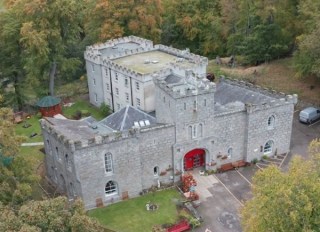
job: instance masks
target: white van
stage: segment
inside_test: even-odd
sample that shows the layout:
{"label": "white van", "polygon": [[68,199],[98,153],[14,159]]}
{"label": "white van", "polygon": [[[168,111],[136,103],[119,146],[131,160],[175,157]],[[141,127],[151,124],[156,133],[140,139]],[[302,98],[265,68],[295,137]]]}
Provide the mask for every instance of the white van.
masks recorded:
{"label": "white van", "polygon": [[300,112],[299,117],[300,122],[307,123],[311,123],[319,119],[320,117],[320,109],[313,107],[309,107],[305,109],[304,109]]}

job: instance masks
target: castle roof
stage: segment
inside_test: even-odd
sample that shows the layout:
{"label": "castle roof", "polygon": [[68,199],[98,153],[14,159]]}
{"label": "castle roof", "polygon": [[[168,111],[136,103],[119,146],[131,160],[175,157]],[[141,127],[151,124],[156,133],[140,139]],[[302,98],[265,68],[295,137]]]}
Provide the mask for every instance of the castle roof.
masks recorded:
{"label": "castle roof", "polygon": [[138,109],[128,105],[120,110],[116,112],[99,122],[99,124],[102,124],[108,127],[118,131],[128,130],[134,127],[143,127],[153,125],[157,124],[156,123],[156,119],[150,115]]}

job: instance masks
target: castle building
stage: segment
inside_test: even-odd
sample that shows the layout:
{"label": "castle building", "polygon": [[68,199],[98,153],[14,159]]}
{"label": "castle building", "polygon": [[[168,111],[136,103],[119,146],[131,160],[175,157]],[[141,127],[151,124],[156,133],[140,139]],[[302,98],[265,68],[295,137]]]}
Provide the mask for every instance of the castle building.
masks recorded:
{"label": "castle building", "polygon": [[153,73],[163,70],[174,69],[177,74],[183,75],[186,69],[190,69],[197,74],[205,76],[208,59],[191,53],[187,50],[180,50],[162,45],[153,45],[152,41],[133,36],[121,38],[107,41],[106,43],[87,47],[84,55],[86,62],[87,75],[90,100],[92,104],[98,107],[103,103],[108,104],[112,111],[116,111],[127,105],[133,106],[147,112],[151,112],[155,110],[154,91],[154,84],[152,80]]}
{"label": "castle building", "polygon": [[134,105],[128,104],[99,122],[91,117],[80,120],[45,118],[41,120],[42,133],[44,137],[46,154],[45,161],[48,178],[71,198],[78,197],[82,198],[87,209],[138,196],[145,190],[152,186],[164,183],[173,183],[179,180],[181,173],[199,167],[206,170],[215,170],[230,164],[242,162],[250,162],[265,155],[270,156],[289,152],[294,108],[297,99],[297,95],[286,95],[270,91],[251,84],[222,78],[218,83],[210,82],[202,75],[202,71],[197,73],[193,70],[176,71],[176,67],[154,71],[151,76],[153,83],[155,107],[155,117],[147,113]]}

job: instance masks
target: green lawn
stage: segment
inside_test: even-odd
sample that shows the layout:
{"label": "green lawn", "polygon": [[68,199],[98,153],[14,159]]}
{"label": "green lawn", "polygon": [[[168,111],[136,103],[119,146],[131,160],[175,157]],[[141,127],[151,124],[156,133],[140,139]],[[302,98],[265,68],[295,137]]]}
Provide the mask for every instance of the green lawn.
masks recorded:
{"label": "green lawn", "polygon": [[96,107],[92,105],[88,102],[83,100],[78,100],[70,107],[63,107],[63,114],[68,118],[72,119],[72,116],[78,111],[82,111],[84,110],[90,113],[95,119],[100,120],[106,117],[106,115],[103,115],[101,111]]}
{"label": "green lawn", "polygon": [[[16,134],[25,136],[28,139],[24,142],[28,143],[37,142],[42,142],[43,140],[41,133],[40,123],[39,122],[40,118],[38,116],[34,115],[32,115],[30,119],[25,119],[24,122],[17,124],[16,125]],[[38,134],[34,137],[30,138],[30,136],[32,133],[36,133]],[[22,127],[26,124],[30,124],[31,126],[27,128]]]}
{"label": "green lawn", "polygon": [[[178,214],[175,203],[174,204],[173,199],[180,199],[180,194],[174,189],[157,192],[153,195],[152,193],[141,197],[139,197],[107,206],[103,208],[100,208],[89,211],[89,216],[96,218],[100,223],[104,225],[108,228],[116,231],[123,232],[137,232],[150,231],[154,225],[159,225],[167,223],[175,223],[178,219]],[[147,211],[145,205],[150,201],[158,205],[159,209],[155,211]]]}

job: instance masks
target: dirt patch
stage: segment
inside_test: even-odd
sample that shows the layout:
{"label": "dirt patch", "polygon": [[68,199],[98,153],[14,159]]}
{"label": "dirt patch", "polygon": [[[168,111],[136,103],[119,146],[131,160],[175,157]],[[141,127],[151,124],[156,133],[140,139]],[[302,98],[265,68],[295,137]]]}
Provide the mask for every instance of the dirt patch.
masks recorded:
{"label": "dirt patch", "polygon": [[313,76],[306,77],[302,78],[297,77],[293,65],[292,58],[287,58],[256,66],[248,67],[244,67],[238,66],[234,68],[231,68],[227,66],[219,66],[215,64],[214,60],[210,61],[209,64],[208,70],[220,73],[233,78],[244,80],[263,87],[273,89],[279,92],[283,92],[287,94],[298,94],[299,100],[310,103],[314,105],[320,105],[320,79]]}

